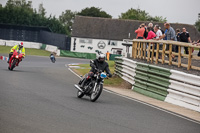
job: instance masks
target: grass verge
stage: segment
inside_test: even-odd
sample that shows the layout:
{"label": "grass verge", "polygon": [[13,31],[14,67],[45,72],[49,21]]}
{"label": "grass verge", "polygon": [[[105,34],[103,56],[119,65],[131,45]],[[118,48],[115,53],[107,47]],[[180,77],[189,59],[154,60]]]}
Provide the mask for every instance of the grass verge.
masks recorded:
{"label": "grass verge", "polygon": [[[48,51],[43,50],[39,49],[27,48],[25,48],[26,55],[32,55],[45,56],[49,56],[50,54],[50,52]],[[9,54],[10,50],[12,47],[8,46],[0,46],[0,53],[5,54]]]}
{"label": "grass verge", "polygon": [[[104,86],[118,87],[125,88],[129,88],[130,90],[130,85],[121,78],[118,76],[114,75],[112,78],[106,79],[104,81]],[[79,64],[81,65],[76,65],[80,67],[81,68],[73,68],[72,70],[79,75],[84,75],[90,71],[90,65],[88,64]],[[108,61],[109,67],[112,74],[114,73],[115,67],[115,62],[113,61]]]}

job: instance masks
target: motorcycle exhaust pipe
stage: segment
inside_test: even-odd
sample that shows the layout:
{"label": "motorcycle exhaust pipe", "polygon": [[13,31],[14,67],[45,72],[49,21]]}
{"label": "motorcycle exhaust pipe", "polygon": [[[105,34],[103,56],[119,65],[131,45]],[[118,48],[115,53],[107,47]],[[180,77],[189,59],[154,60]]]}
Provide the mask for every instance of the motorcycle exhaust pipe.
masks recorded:
{"label": "motorcycle exhaust pipe", "polygon": [[82,92],[84,91],[79,87],[79,86],[75,84],[75,86],[74,84],[75,88]]}

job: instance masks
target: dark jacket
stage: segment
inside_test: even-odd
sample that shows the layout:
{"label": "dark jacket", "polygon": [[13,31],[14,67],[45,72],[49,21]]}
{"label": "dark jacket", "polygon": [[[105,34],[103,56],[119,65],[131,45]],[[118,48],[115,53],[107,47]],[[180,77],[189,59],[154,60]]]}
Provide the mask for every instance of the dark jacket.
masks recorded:
{"label": "dark jacket", "polygon": [[[97,69],[104,71],[102,72],[106,71],[107,74],[111,74],[108,63],[104,61],[105,62],[99,62],[98,59],[94,59],[96,60],[92,60],[94,61],[94,65],[95,65]],[[92,67],[90,71],[94,73],[97,71]]]}

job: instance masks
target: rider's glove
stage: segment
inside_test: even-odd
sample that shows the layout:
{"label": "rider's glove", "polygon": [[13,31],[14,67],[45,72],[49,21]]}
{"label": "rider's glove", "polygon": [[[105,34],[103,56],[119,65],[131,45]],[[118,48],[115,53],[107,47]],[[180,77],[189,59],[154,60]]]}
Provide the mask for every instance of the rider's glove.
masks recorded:
{"label": "rider's glove", "polygon": [[111,78],[112,76],[112,74],[110,74],[107,76]]}

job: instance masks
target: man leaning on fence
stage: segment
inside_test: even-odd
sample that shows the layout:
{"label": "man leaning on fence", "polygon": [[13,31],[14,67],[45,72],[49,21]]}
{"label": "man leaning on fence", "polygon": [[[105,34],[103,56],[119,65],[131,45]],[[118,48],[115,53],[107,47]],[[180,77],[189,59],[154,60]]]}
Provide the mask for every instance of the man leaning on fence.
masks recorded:
{"label": "man leaning on fence", "polygon": [[[170,23],[165,23],[164,26],[167,30],[167,32],[161,37],[159,38],[161,39],[165,38],[166,35],[167,39],[168,40],[177,41],[175,30],[171,27]],[[172,45],[172,51],[175,52],[176,46],[174,45]],[[172,53],[171,57],[172,55],[172,60],[175,61],[176,61],[175,57]],[[169,50],[169,46],[168,44],[166,49]]]}

